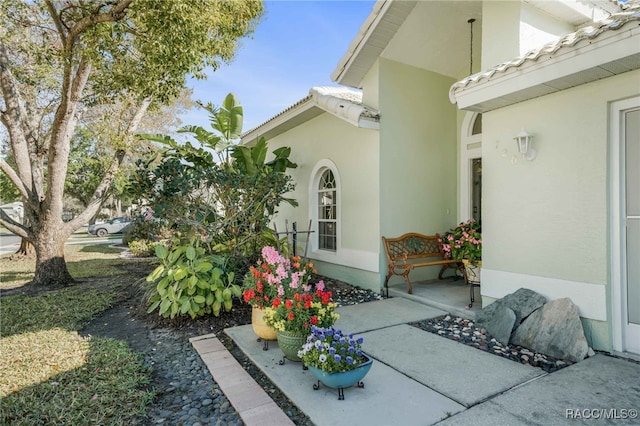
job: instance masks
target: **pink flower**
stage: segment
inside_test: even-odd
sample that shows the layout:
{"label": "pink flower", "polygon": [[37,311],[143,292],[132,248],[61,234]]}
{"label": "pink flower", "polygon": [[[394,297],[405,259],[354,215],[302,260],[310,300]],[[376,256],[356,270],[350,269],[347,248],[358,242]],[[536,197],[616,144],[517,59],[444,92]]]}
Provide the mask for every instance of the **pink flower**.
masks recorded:
{"label": "pink flower", "polygon": [[318,290],[323,291],[325,287],[323,280],[321,280],[317,283],[316,284],[316,290]]}
{"label": "pink flower", "polygon": [[280,296],[284,296],[285,293],[284,288],[282,285],[279,285],[277,289],[278,295]]}

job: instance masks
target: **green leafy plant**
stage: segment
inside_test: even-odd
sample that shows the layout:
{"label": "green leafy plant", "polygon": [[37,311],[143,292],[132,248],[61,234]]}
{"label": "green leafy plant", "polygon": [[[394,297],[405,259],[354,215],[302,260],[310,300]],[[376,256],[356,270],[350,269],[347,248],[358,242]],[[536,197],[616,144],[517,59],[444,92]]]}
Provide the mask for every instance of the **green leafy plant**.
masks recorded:
{"label": "green leafy plant", "polygon": [[452,259],[461,260],[465,259],[474,265],[482,259],[482,240],[480,224],[472,219],[468,221],[461,223],[456,227],[449,230],[438,239],[446,256]]}
{"label": "green leafy plant", "polygon": [[186,244],[172,246],[170,250],[161,245],[156,245],[156,255],[162,263],[147,277],[147,281],[156,283],[156,290],[149,300],[148,314],[159,308],[160,316],[173,318],[177,315],[188,315],[192,318],[212,313],[216,316],[220,315],[221,310],[230,311],[233,304],[233,297],[240,297],[241,293],[240,287],[234,283],[234,272],[225,273],[219,266],[223,263],[220,257],[206,254],[198,239],[193,238]]}

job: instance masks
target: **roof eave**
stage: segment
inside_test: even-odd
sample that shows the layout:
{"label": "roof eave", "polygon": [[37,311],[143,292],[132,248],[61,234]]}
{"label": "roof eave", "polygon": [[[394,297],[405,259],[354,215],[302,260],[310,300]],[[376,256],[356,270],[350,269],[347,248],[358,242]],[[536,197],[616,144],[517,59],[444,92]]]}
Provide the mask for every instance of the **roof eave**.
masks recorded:
{"label": "roof eave", "polygon": [[379,113],[371,108],[333,96],[321,94],[316,88],[312,88],[309,96],[302,99],[295,104],[264,123],[248,131],[241,136],[241,144],[250,144],[256,141],[261,137],[265,137],[267,140],[277,136],[293,128],[326,112],[347,122],[355,127],[379,130]]}
{"label": "roof eave", "polygon": [[630,28],[613,31],[596,40],[586,40],[574,48],[541,56],[534,61],[490,76],[462,87],[457,83],[450,89],[450,101],[458,104],[459,109],[479,112],[485,112],[597,80],[640,68],[640,28],[637,23],[627,26]]}
{"label": "roof eave", "polygon": [[350,87],[361,88],[362,79],[385,49],[416,4],[416,1],[378,0],[375,4],[371,13],[361,26],[359,32],[351,43],[348,49],[339,61],[331,76],[332,81]]}

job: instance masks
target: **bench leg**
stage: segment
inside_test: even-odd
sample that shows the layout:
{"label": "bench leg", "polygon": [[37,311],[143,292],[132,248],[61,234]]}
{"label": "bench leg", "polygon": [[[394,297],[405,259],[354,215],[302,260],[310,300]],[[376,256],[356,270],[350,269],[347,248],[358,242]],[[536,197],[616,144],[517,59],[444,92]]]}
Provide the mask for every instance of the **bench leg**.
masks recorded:
{"label": "bench leg", "polygon": [[[455,270],[453,271],[461,270],[462,272],[461,264],[444,264],[439,272],[438,279],[442,281],[444,272],[448,269],[453,269]],[[454,279],[456,280],[460,277],[454,272]]]}
{"label": "bench leg", "polygon": [[407,283],[408,287],[408,294],[412,294],[412,285],[409,279],[409,275],[408,277],[410,271],[406,271],[406,272],[402,274],[402,276]]}
{"label": "bench leg", "polygon": [[391,276],[392,276],[392,272],[388,272],[388,273],[385,280],[384,284],[384,288],[386,292],[386,295],[387,299],[389,297],[388,288],[388,282]]}
{"label": "bench leg", "polygon": [[440,280],[444,279],[443,278],[443,274],[449,267],[450,266],[446,264],[444,265],[443,265],[439,273],[438,278]]}

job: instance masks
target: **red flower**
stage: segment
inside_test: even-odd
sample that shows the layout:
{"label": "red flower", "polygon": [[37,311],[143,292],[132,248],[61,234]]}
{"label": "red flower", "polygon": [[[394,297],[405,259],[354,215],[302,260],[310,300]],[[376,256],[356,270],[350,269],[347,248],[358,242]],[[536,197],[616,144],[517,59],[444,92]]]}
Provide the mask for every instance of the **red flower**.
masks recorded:
{"label": "red flower", "polygon": [[272,303],[272,307],[275,308],[276,308],[281,305],[281,300],[279,298],[275,298]]}
{"label": "red flower", "polygon": [[287,316],[287,317],[289,321],[293,321],[294,319],[294,314],[291,312],[289,312]]}
{"label": "red flower", "polygon": [[293,305],[293,304],[292,300],[288,299],[285,301],[285,305],[287,309],[292,309]]}
{"label": "red flower", "polygon": [[256,278],[260,277],[260,273],[255,267],[251,266],[250,268],[252,273],[253,273],[254,278]]}
{"label": "red flower", "polygon": [[306,300],[304,306],[306,309],[310,309],[311,307],[311,302],[310,300]]}
{"label": "red flower", "polygon": [[262,281],[257,281],[256,285],[257,289],[258,292],[261,293],[263,292],[263,285]]}
{"label": "red flower", "polygon": [[243,297],[245,302],[247,303],[255,297],[255,292],[252,290],[254,289],[248,289],[243,292]]}
{"label": "red flower", "polygon": [[318,323],[318,317],[316,316],[312,316],[310,320],[311,324],[313,325],[317,325]]}

